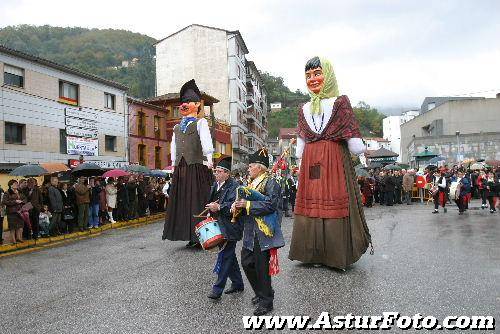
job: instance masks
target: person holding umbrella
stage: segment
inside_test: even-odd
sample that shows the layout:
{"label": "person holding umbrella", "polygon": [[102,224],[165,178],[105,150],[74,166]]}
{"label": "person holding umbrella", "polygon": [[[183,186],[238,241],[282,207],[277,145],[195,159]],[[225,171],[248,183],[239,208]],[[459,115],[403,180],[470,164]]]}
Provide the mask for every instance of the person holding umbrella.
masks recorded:
{"label": "person holding umbrella", "polygon": [[110,218],[110,223],[115,223],[115,221],[113,217],[113,212],[116,208],[117,200],[117,189],[114,183],[115,182],[113,177],[109,177],[111,178],[108,178],[107,184],[105,188],[106,196],[106,201],[108,209],[108,214]]}
{"label": "person holding umbrella", "polygon": [[61,226],[62,219],[61,221],[63,209],[63,201],[62,196],[58,188],[58,184],[59,182],[57,177],[51,177],[50,182],[50,186],[48,187],[49,209],[52,214],[51,227],[50,225],[51,234],[55,234],[59,235],[62,231],[66,230]]}
{"label": "person holding umbrella", "polygon": [[81,232],[88,229],[89,214],[90,194],[90,186],[86,184],[86,177],[81,176],[78,182],[75,186],[76,201],[78,208],[78,227]]}
{"label": "person holding umbrella", "polygon": [[23,230],[24,222],[20,215],[20,212],[22,205],[24,202],[21,198],[20,194],[18,190],[18,182],[13,179],[8,182],[8,190],[4,195],[2,200],[2,204],[6,206],[7,217],[9,230],[13,243],[22,242],[23,240],[22,236]]}

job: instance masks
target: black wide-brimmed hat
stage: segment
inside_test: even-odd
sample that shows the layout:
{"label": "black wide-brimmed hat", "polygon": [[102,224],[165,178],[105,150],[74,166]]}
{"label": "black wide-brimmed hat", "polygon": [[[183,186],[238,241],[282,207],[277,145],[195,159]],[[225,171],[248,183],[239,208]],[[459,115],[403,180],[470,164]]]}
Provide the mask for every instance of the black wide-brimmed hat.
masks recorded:
{"label": "black wide-brimmed hat", "polygon": [[231,171],[232,158],[231,157],[227,157],[222,159],[218,162],[218,163],[216,167],[222,168],[228,171]]}
{"label": "black wide-brimmed hat", "polygon": [[259,163],[269,168],[269,156],[268,152],[266,148],[263,148],[258,150],[249,156],[249,164],[252,163]]}
{"label": "black wide-brimmed hat", "polygon": [[195,80],[193,79],[184,84],[181,88],[180,93],[180,100],[182,103],[195,102],[200,102],[201,100],[201,93],[196,84]]}

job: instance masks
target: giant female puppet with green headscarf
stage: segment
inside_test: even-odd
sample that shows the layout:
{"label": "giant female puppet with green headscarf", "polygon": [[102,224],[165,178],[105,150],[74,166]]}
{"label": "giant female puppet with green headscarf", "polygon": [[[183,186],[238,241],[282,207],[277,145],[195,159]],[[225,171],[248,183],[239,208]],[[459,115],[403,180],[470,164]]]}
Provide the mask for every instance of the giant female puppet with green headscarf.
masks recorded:
{"label": "giant female puppet with green headscarf", "polygon": [[301,163],[295,209],[295,218],[289,256],[290,260],[297,260],[305,263],[320,264],[335,268],[344,269],[359,259],[372,241],[365,219],[358,187],[355,176],[350,153],[360,154],[365,151],[358,124],[347,96],[339,94],[333,67],[329,61],[315,57],[308,61],[305,67],[305,77],[311,99],[299,112],[297,145],[296,154]]}

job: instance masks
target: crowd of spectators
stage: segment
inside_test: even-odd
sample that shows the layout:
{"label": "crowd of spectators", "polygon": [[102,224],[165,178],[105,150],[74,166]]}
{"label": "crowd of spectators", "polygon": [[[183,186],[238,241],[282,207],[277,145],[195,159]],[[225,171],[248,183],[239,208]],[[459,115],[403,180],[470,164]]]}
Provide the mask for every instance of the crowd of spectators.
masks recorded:
{"label": "crowd of spectators", "polygon": [[[471,170],[458,166],[450,168],[443,166],[439,168],[430,166],[422,172],[417,172],[413,169],[407,170],[387,170],[381,169],[368,171],[369,176],[359,176],[358,181],[362,195],[364,206],[370,207],[377,203],[381,205],[392,206],[396,204],[404,204],[411,205],[413,200],[423,199],[424,193],[434,201],[434,213],[439,213],[440,206],[446,214],[447,210],[446,204],[454,202],[458,208],[459,214],[465,213],[472,198],[481,199],[481,209],[489,209],[491,213],[495,213],[500,201],[500,168],[495,169]],[[415,188],[421,195],[414,196]],[[419,177],[422,181],[417,186]]]}
{"label": "crowd of spectators", "polygon": [[[117,221],[126,221],[164,211],[168,199],[169,181],[163,178],[146,177],[142,175],[133,175],[124,177],[103,179],[99,177],[81,177],[73,182],[59,182],[58,177],[50,177],[40,187],[35,178],[8,181],[8,190],[0,189],[1,202],[0,215],[0,222],[3,226],[4,217],[7,218],[10,238],[14,243],[42,237],[54,236],[97,228],[105,224]],[[0,243],[3,243],[3,228],[0,228]]]}

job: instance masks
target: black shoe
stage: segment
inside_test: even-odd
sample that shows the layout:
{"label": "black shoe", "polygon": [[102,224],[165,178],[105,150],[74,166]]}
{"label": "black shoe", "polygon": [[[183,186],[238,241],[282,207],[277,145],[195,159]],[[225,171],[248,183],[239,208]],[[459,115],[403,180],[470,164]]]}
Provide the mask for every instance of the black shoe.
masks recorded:
{"label": "black shoe", "polygon": [[208,298],[215,300],[217,300],[221,298],[221,295],[220,294],[216,294],[216,293],[212,291],[208,296]]}
{"label": "black shoe", "polygon": [[272,311],[273,309],[273,307],[272,306],[268,307],[259,306],[254,312],[254,315],[257,316],[261,316],[266,314]]}
{"label": "black shoe", "polygon": [[440,212],[437,210],[435,210],[431,213],[436,214]]}
{"label": "black shoe", "polygon": [[260,299],[258,296],[254,296],[251,300],[252,304],[255,305],[259,303]]}
{"label": "black shoe", "polygon": [[231,288],[225,291],[224,293],[227,294],[231,294],[241,292],[245,291],[244,290],[243,286],[242,288],[231,287]]}

